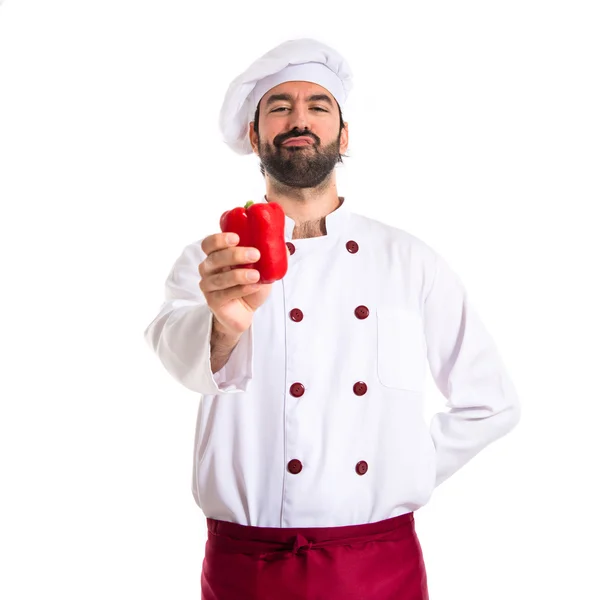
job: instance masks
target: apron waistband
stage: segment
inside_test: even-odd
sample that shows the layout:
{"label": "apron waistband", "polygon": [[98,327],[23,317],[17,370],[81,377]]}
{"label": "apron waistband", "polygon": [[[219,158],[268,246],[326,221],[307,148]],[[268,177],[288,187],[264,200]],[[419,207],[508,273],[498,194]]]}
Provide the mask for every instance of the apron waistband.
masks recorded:
{"label": "apron waistband", "polygon": [[338,545],[349,545],[380,541],[396,541],[414,535],[414,513],[410,512],[392,518],[372,523],[335,527],[297,528],[255,527],[207,518],[207,527],[210,545],[218,552],[227,553],[239,553],[257,555],[260,559],[270,560],[285,558],[319,548]]}

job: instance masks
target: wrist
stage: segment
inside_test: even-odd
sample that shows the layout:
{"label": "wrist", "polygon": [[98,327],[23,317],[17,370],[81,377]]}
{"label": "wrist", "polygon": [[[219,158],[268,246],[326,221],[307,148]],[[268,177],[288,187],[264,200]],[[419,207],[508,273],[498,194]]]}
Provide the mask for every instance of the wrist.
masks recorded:
{"label": "wrist", "polygon": [[233,346],[238,342],[242,335],[229,330],[213,315],[213,321],[212,330],[213,334],[217,337],[220,343],[224,345],[229,345]]}

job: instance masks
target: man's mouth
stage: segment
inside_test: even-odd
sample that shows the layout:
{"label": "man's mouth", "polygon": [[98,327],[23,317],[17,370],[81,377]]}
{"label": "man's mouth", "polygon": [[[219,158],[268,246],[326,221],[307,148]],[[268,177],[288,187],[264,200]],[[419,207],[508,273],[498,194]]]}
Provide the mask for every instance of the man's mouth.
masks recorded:
{"label": "man's mouth", "polygon": [[294,146],[311,145],[314,143],[312,139],[308,137],[297,137],[286,140],[282,145],[285,146]]}

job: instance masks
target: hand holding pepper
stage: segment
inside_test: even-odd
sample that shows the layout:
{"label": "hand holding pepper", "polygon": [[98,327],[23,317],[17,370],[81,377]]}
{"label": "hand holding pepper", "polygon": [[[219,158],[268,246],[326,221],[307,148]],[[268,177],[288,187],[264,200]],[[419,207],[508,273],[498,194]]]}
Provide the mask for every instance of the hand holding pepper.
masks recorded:
{"label": "hand holding pepper", "polygon": [[[222,232],[233,232],[239,235],[241,246],[258,248],[261,257],[254,266],[260,275],[259,282],[269,284],[284,277],[288,267],[288,252],[285,240],[285,213],[281,205],[275,202],[257,203],[250,201],[243,207],[237,207],[222,214],[220,221],[220,227]],[[245,268],[253,265],[237,265],[232,268]]]}
{"label": "hand holding pepper", "polygon": [[[238,235],[233,233],[218,233],[207,236],[202,242],[201,247],[207,256],[198,268],[201,278],[199,285],[216,320],[223,331],[235,336],[239,336],[250,327],[254,312],[266,301],[273,284],[251,283],[257,281],[260,276],[257,270],[249,268],[239,268],[257,262],[258,258],[247,257],[247,252],[253,250],[258,252],[256,248],[238,246],[240,239]],[[230,242],[226,241],[230,234],[234,239]]]}

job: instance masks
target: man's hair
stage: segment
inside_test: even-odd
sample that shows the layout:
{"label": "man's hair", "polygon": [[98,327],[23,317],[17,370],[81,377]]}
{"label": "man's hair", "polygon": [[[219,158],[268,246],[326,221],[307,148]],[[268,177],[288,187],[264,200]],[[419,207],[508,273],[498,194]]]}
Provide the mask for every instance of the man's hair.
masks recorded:
{"label": "man's hair", "polygon": [[[260,101],[255,112],[253,124],[253,128],[258,136],[259,130],[258,125],[259,119],[259,115]],[[338,102],[336,101],[336,105],[338,108],[340,120],[340,124],[338,137],[344,127],[342,112]],[[261,174],[265,177],[265,170],[263,165],[261,161],[260,168]],[[347,157],[349,156],[340,154],[338,162],[343,163],[342,156]]]}

